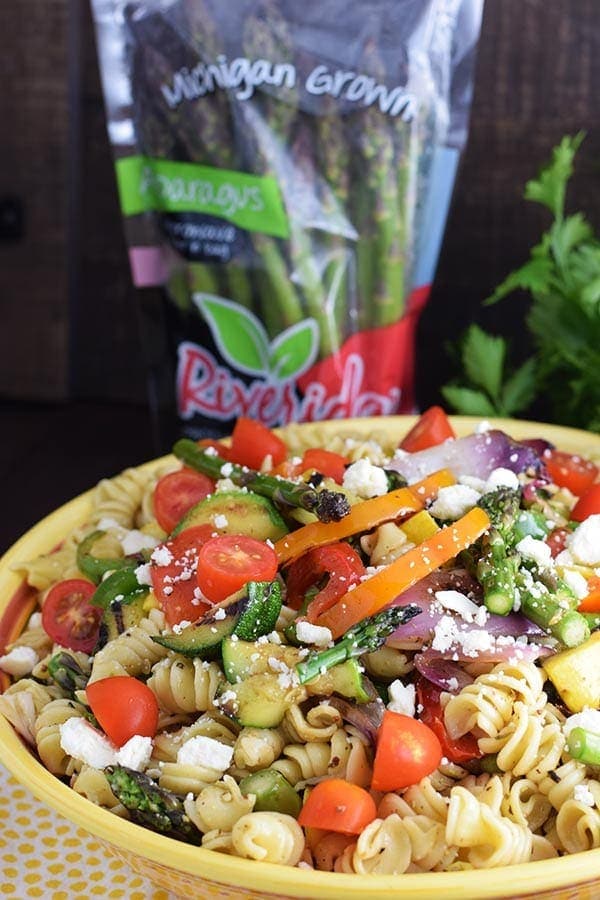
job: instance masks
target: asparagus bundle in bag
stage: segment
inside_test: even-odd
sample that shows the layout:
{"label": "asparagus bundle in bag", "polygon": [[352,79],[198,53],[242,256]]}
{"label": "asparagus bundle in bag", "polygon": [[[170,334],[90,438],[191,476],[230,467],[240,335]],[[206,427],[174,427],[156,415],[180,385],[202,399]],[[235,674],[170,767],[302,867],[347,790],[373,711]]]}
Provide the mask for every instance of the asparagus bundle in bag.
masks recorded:
{"label": "asparagus bundle in bag", "polygon": [[149,320],[161,322],[164,363],[181,432],[193,437],[227,432],[238,415],[250,416],[272,426],[289,422],[413,411],[414,327],[426,300],[436,262],[459,153],[465,141],[475,51],[483,0],[373,0],[368,4],[332,0],[92,0],[109,129],[134,281],[140,288],[160,285],[164,304],[161,314],[146,303]]}

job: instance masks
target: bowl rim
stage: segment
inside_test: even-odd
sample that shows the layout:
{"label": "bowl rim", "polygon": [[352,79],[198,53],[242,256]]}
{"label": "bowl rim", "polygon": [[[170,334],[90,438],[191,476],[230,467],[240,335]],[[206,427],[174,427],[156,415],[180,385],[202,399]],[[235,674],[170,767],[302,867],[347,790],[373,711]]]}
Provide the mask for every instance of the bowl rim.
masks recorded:
{"label": "bowl rim", "polygon": [[[528,896],[563,887],[573,889],[600,876],[600,849],[563,857],[503,867],[506,878],[498,877],[499,869],[384,875],[364,875],[323,872],[255,862],[190,845],[155,833],[102,809],[74,791],[46,769],[30,752],[4,717],[0,714],[0,759],[13,775],[39,799],[76,824],[121,852],[194,877],[235,889],[247,884],[250,876],[252,892],[267,895],[334,899],[344,893],[352,897],[365,896],[419,898],[431,897],[442,889],[448,900]],[[12,564],[52,550],[71,529],[83,523],[91,508],[92,488],[55,510],[27,531],[0,559],[0,620],[4,615],[9,603],[23,583],[23,576],[11,569]],[[544,437],[566,451],[600,454],[600,436],[580,430],[527,420],[489,419],[490,425],[505,430],[514,437]],[[343,429],[373,432],[384,430],[402,435],[418,416],[389,416],[383,417],[296,424],[291,427],[300,434],[334,435]],[[481,417],[450,417],[458,434],[467,434],[482,421]],[[168,455],[137,466],[138,470],[147,471],[174,459]],[[521,893],[506,894],[507,881]]]}

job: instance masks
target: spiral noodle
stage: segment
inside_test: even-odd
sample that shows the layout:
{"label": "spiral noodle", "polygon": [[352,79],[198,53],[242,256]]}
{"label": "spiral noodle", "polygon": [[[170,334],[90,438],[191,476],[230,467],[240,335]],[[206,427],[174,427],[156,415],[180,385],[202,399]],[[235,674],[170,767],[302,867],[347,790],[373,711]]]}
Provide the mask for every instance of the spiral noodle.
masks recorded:
{"label": "spiral noodle", "polygon": [[77,566],[77,548],[83,536],[81,529],[75,529],[63,540],[58,548],[47,554],[42,554],[27,561],[20,561],[11,566],[12,570],[23,574],[28,584],[42,592],[46,591],[57,582],[66,579],[83,577]]}
{"label": "spiral noodle", "polygon": [[494,810],[493,806],[481,801],[464,787],[456,786],[451,791],[445,835],[447,844],[467,849],[466,861],[475,868],[488,868],[498,866],[515,864],[529,861],[532,853],[532,835],[529,829],[511,821]]}
{"label": "spiral noodle", "polygon": [[[561,807],[556,818],[556,832],[563,848],[569,853],[576,853],[600,847],[600,814],[598,810],[598,801],[600,797],[600,791],[597,783],[588,783],[587,788],[593,798],[590,802],[594,805],[573,798],[566,801]],[[590,788],[596,788],[590,792]]]}
{"label": "spiral noodle", "polygon": [[496,737],[509,722],[513,716],[515,701],[522,701],[531,713],[538,712],[544,705],[547,699],[543,689],[543,675],[533,663],[519,662],[497,664],[489,673],[479,675],[475,680],[449,699],[444,711],[445,724],[451,738],[457,738],[470,731],[477,729],[487,737]]}
{"label": "spiral noodle", "polygon": [[307,781],[312,783],[321,779],[326,776],[339,777],[344,777],[352,746],[344,729],[339,728],[332,734],[330,742],[321,742],[313,741],[305,744],[299,743],[289,744],[284,747],[282,757],[272,763],[272,767],[280,771],[292,785]]}
{"label": "spiral noodle", "polygon": [[362,660],[368,673],[375,678],[390,681],[407,676],[414,668],[412,656],[413,655],[385,645],[377,650],[364,656]]}
{"label": "spiral noodle", "polygon": [[190,794],[197,795],[207,786],[219,780],[222,775],[222,769],[208,765],[196,765],[173,762],[165,762],[160,764],[160,773],[158,781],[160,787],[177,795],[184,796]]}
{"label": "spiral noodle", "polygon": [[131,628],[111,641],[94,655],[90,683],[108,677],[122,675],[138,676],[149,673],[153,665],[168,654],[168,650],[152,640],[152,636],[158,636],[164,628],[164,615],[158,609],[151,609],[147,618],[142,619],[138,625]]}
{"label": "spiral noodle", "polygon": [[285,865],[295,866],[301,858],[305,844],[303,831],[294,818],[285,814],[274,812],[251,812],[241,817],[234,825],[231,832],[232,849],[235,854],[244,858]]}
{"label": "spiral noodle", "polygon": [[107,478],[100,481],[94,490],[93,499],[93,513],[90,521],[95,525],[104,519],[113,520],[123,527],[129,529],[133,528],[138,523],[136,517],[141,508],[145,494],[149,486],[154,480],[154,475],[146,470],[129,468],[112,478]]}
{"label": "spiral noodle", "polygon": [[276,728],[264,728],[244,727],[237,737],[234,747],[234,760],[237,767],[251,771],[267,768],[279,757],[285,745],[285,739],[282,729]]}
{"label": "spiral noodle", "polygon": [[200,831],[204,833],[213,831],[230,832],[237,821],[244,815],[252,811],[255,800],[254,795],[244,796],[241,792],[238,784],[232,776],[226,775],[222,779],[202,789],[196,798],[187,796],[184,806],[187,815]]}
{"label": "spiral noodle", "polygon": [[147,684],[155,695],[162,709],[168,712],[183,713],[204,712],[211,708],[219,685],[223,679],[219,666],[213,662],[206,662],[198,658],[191,659],[178,654],[169,654],[154,666]]}
{"label": "spiral noodle", "polygon": [[60,726],[70,719],[76,717],[80,718],[85,716],[85,708],[79,704],[67,699],[56,699],[44,706],[35,721],[35,740],[39,756],[46,767],[55,774],[63,775],[73,769],[73,762],[70,756],[62,749],[60,741]]}
{"label": "spiral noodle", "polygon": [[58,687],[42,685],[29,678],[23,678],[10,686],[0,697],[0,712],[30,745],[36,745],[35,726],[36,720],[42,709],[53,700],[63,697],[62,691]]}
{"label": "spiral noodle", "polygon": [[337,729],[341,721],[341,714],[335,707],[325,702],[311,708],[305,713],[299,704],[294,704],[287,709],[281,726],[289,741],[298,742],[316,742],[329,740]]}
{"label": "spiral noodle", "polygon": [[535,767],[540,775],[552,770],[558,763],[565,745],[565,738],[560,724],[554,720],[547,721],[545,715],[530,716],[530,709],[527,704],[521,701],[515,701],[510,720],[495,737],[483,738],[479,739],[479,749],[485,754],[497,754],[496,761],[500,770],[512,772],[515,777],[525,775]]}

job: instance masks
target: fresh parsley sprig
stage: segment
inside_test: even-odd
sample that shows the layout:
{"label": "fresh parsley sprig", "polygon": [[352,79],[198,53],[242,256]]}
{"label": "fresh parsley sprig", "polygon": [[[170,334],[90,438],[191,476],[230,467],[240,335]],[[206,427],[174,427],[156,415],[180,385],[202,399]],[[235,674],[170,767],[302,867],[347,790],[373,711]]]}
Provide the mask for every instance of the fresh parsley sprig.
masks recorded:
{"label": "fresh parsley sprig", "polygon": [[582,212],[565,215],[566,188],[573,171],[573,160],[585,135],[565,136],[554,150],[551,162],[525,187],[525,198],[546,206],[553,215],[553,221],[523,266],[508,275],[484,303],[495,303],[518,289],[527,291],[532,300],[524,320],[533,338],[535,354],[513,373],[505,372],[507,344],[505,339],[487,334],[476,325],[471,325],[461,344],[461,356],[467,385],[446,385],[441,391],[449,404],[459,412],[476,415],[513,415],[526,409],[537,395],[547,398],[554,420],[563,424],[600,431],[600,242]]}

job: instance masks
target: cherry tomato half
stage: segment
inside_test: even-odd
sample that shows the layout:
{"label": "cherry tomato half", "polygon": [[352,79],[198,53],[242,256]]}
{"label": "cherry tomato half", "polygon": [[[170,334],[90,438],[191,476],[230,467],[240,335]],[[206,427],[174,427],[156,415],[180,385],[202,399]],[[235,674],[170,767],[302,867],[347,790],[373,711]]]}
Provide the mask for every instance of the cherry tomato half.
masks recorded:
{"label": "cherry tomato half", "polygon": [[159,709],[157,700],[153,692],[146,684],[131,676],[114,676],[95,681],[86,687],[86,696],[95,717],[106,734],[119,748],[135,735],[154,737],[158,726]]}
{"label": "cherry tomato half", "polygon": [[158,480],[153,493],[153,505],[156,518],[163,531],[171,532],[185,514],[197,503],[204,499],[214,491],[214,482],[208,476],[189,468],[184,468],[167,474]]}
{"label": "cherry tomato half", "polygon": [[575,505],[570,514],[570,518],[575,521],[581,522],[591,515],[600,513],[600,483],[592,485],[580,498]]}
{"label": "cherry tomato half", "polygon": [[313,469],[342,485],[345,469],[350,460],[340,454],[320,448],[312,448],[305,451],[302,462],[302,471]]}
{"label": "cherry tomato half", "polygon": [[459,765],[482,756],[477,739],[471,734],[467,734],[458,739],[451,739],[446,730],[440,696],[441,689],[424,678],[420,678],[417,683],[417,699],[422,711],[419,719],[432,730],[440,741],[443,755],[451,761]]}
{"label": "cherry tomato half", "polygon": [[432,406],[423,413],[415,424],[409,431],[399,445],[401,449],[413,453],[438,445],[447,439],[457,437],[444,410],[438,406]]}
{"label": "cherry tomato half", "polygon": [[598,467],[591,461],[580,456],[557,450],[546,450],[543,455],[543,460],[553,482],[560,487],[566,488],[578,497],[582,497],[592,486],[598,475]]}
{"label": "cherry tomato half", "polygon": [[392,791],[409,786],[418,782],[438,767],[443,755],[440,741],[432,729],[422,722],[406,715],[386,710],[379,730],[373,770],[372,789],[379,791]]}
{"label": "cherry tomato half", "polygon": [[174,537],[168,540],[154,551],[151,567],[151,575],[154,591],[167,620],[171,626],[184,621],[194,622],[211,606],[200,599],[196,578],[196,573],[200,548],[217,533],[215,529],[210,523],[187,528]]}
{"label": "cherry tomato half", "polygon": [[546,536],[545,543],[550,547],[551,555],[554,558],[566,548],[567,539],[572,532],[568,528],[560,527],[556,527]]}
{"label": "cherry tomato half", "polygon": [[246,535],[225,534],[211,539],[201,547],[198,560],[197,577],[198,586],[204,595],[214,603],[220,602],[241,588],[249,581],[270,581],[275,577],[278,567],[278,560],[274,550],[268,544]]}
{"label": "cherry tomato half", "polygon": [[302,827],[323,829],[344,834],[358,834],[377,817],[376,803],[366,789],[342,779],[328,779],[317,784],[310,792],[298,816],[298,822]]}
{"label": "cherry tomato half", "polygon": [[42,609],[42,626],[53,641],[67,648],[88,653],[92,652],[98,641],[100,621],[102,617],[102,607],[92,605],[89,601],[97,588],[93,583],[84,579],[68,579],[55,584],[47,594]]}
{"label": "cherry tomato half", "polygon": [[365,575],[365,568],[358,553],[345,541],[309,550],[290,565],[286,578],[287,604],[297,610],[303,605],[307,591],[314,587],[320,588],[307,607],[306,614],[309,621],[314,622],[321,613],[328,609],[345,593]]}
{"label": "cherry tomato half", "polygon": [[273,467],[281,464],[287,456],[287,449],[284,442],[268,428],[259,422],[245,417],[239,417],[234,427],[231,438],[230,460],[253,469],[260,469],[266,457],[270,455]]}

